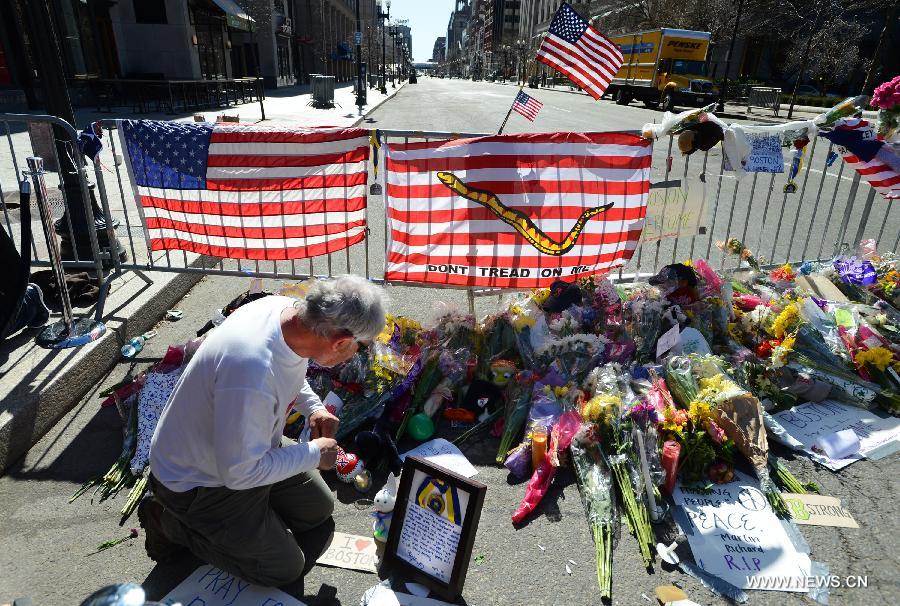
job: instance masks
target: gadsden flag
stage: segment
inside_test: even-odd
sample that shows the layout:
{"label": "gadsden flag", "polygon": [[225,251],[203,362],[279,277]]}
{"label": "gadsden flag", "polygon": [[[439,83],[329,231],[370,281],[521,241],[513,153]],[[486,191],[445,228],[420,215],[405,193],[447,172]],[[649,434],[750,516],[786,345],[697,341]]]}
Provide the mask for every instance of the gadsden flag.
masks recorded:
{"label": "gadsden flag", "polygon": [[558,279],[571,280],[593,274],[603,274],[628,262],[638,244],[645,217],[653,143],[633,133],[609,132],[500,135],[476,138],[387,145],[386,176],[390,243],[387,253],[385,278],[390,281],[507,288],[529,288],[545,286]]}

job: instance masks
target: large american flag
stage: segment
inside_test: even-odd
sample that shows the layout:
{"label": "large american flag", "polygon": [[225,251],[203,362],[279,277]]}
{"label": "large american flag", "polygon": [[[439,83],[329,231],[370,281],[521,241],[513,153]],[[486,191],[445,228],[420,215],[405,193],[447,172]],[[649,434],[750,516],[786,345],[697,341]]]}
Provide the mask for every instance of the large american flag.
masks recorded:
{"label": "large american flag", "polygon": [[225,258],[279,260],[308,258],[340,250],[364,240],[369,131],[355,128],[317,128],[125,120],[121,124],[123,146],[129,155],[129,167],[141,206],[152,250],[178,249]]}
{"label": "large american flag", "polygon": [[596,99],[601,97],[623,63],[623,57],[620,49],[601,33],[589,25],[569,4],[563,3],[556,13],[537,53],[537,60],[557,70],[565,75],[582,89]]}
{"label": "large american flag", "polygon": [[520,91],[515,98],[512,109],[526,118],[530,121],[533,122],[543,105],[541,102],[521,91]]}
{"label": "large american flag", "polygon": [[[392,281],[509,288],[529,288],[549,285],[555,280],[603,273],[628,262],[639,242],[645,217],[651,163],[652,143],[638,135],[620,132],[499,135],[470,139],[387,145],[386,172],[390,243],[385,278]],[[494,209],[499,208],[510,220],[504,220]],[[584,230],[575,233],[580,220]],[[512,225],[521,221],[520,230]]]}
{"label": "large american flag", "polygon": [[867,182],[886,199],[891,200],[900,198],[900,156],[893,152],[892,148],[876,138],[875,132],[867,120],[856,118],[848,118],[837,121],[831,132],[821,132],[820,135],[828,139],[838,146],[838,150],[846,163],[859,173],[860,177]]}

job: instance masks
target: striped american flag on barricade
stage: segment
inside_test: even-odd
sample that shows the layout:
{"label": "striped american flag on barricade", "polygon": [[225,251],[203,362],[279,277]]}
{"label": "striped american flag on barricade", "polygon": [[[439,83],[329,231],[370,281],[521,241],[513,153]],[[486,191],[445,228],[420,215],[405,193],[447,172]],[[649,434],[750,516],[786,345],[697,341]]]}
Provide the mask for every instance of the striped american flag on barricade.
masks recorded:
{"label": "striped american flag on barricade", "polygon": [[838,146],[838,150],[846,163],[859,173],[860,177],[867,182],[886,199],[891,200],[900,198],[900,157],[893,147],[883,141],[877,139],[874,130],[868,121],[858,118],[845,118],[837,121],[830,132],[820,132],[820,135]]}
{"label": "striped american flag on barricade", "polygon": [[538,50],[537,60],[555,69],[565,75],[583,90],[596,99],[600,98],[622,65],[623,56],[619,48],[586,21],[568,3],[563,3],[556,13]]}
{"label": "striped american flag on barricade", "polygon": [[520,114],[532,122],[533,122],[543,105],[541,102],[521,91],[520,90],[515,99],[513,105],[513,110]]}
{"label": "striped american flag on barricade", "polygon": [[385,279],[393,281],[508,288],[544,287],[556,280],[603,274],[628,262],[641,237],[649,188],[652,142],[632,133],[608,132],[498,135],[469,139],[389,144],[386,157],[387,205],[390,238]]}
{"label": "striped american flag on barricade", "polygon": [[124,147],[129,157],[128,165],[142,211],[151,251],[177,249],[231,259],[283,260],[313,257],[344,249],[365,239],[367,166],[369,154],[369,130],[354,128],[320,128],[125,120],[119,125]]}

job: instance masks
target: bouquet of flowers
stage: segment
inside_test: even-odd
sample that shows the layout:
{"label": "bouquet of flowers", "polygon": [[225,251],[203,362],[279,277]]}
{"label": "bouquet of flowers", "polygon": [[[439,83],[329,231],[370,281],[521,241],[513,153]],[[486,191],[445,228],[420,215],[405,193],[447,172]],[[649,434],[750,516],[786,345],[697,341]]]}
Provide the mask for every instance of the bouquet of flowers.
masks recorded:
{"label": "bouquet of flowers", "polygon": [[612,477],[604,462],[597,438],[594,434],[590,425],[585,425],[573,441],[570,447],[572,463],[578,483],[580,494],[587,518],[591,526],[596,552],[597,579],[601,597],[609,599],[611,595],[612,558],[614,531],[617,521]]}
{"label": "bouquet of flowers", "polygon": [[876,88],[870,103],[874,107],[879,109],[876,133],[879,139],[891,142],[897,141],[900,128],[900,76],[896,76],[891,80],[883,83]]}
{"label": "bouquet of flowers", "polygon": [[646,503],[643,496],[641,474],[639,470],[640,456],[632,436],[633,425],[627,415],[638,402],[629,385],[629,376],[616,364],[607,364],[593,369],[586,382],[587,391],[593,396],[581,407],[581,418],[586,422],[596,424],[596,432],[600,437],[601,449],[616,481],[630,530],[637,539],[644,564],[649,567],[653,560],[652,549],[655,544]]}
{"label": "bouquet of flowers", "polygon": [[746,261],[751,268],[757,271],[760,271],[760,262],[755,256],[739,239],[733,237],[723,241],[717,241],[715,246],[724,252],[739,256],[741,260]]}

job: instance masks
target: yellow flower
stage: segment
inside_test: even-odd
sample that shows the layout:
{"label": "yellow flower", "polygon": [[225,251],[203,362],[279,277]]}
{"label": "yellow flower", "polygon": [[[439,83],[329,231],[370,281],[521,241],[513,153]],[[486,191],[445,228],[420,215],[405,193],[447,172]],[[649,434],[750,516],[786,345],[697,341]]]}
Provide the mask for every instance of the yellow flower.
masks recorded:
{"label": "yellow flower", "polygon": [[877,347],[859,352],[856,356],[856,361],[858,365],[874,367],[881,371],[885,371],[888,365],[892,363],[893,359],[893,355],[891,351],[883,347]]}
{"label": "yellow flower", "polygon": [[688,414],[692,423],[696,426],[701,426],[704,421],[715,419],[712,407],[707,402],[696,400],[689,404]]}
{"label": "yellow flower", "polygon": [[786,307],[777,317],[774,322],[772,328],[772,333],[775,337],[780,339],[784,338],[785,334],[792,331],[799,322],[799,313],[796,304],[792,303]]}
{"label": "yellow flower", "polygon": [[510,308],[511,322],[514,328],[517,332],[521,332],[526,327],[532,327],[535,323],[535,319],[528,316],[523,308],[518,304],[513,304]]}
{"label": "yellow flower", "polygon": [[381,332],[377,335],[376,340],[383,343],[388,343],[393,335],[395,323],[395,319],[393,315],[389,314],[386,314],[385,326]]}
{"label": "yellow flower", "polygon": [[542,289],[536,289],[532,291],[531,298],[534,303],[538,306],[541,307],[550,295],[550,291],[549,288],[544,288]]}

